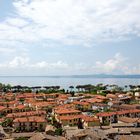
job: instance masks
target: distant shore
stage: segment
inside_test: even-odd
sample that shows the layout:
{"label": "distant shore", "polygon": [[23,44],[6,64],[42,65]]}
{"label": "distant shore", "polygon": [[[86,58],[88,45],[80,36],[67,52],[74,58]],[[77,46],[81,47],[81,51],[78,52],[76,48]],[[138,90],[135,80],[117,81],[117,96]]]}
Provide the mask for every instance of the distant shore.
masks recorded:
{"label": "distant shore", "polygon": [[26,76],[22,75],[0,75],[0,77],[40,77],[55,78],[136,78],[140,79],[140,75],[119,75],[105,74],[88,74],[86,75],[24,75]]}

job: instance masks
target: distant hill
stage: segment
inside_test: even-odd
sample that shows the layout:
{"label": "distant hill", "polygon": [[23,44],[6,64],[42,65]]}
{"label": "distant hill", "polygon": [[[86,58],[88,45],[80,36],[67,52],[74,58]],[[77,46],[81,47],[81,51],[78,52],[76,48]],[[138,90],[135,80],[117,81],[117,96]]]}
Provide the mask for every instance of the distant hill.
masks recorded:
{"label": "distant hill", "polygon": [[69,77],[78,78],[140,78],[140,75],[116,75],[102,74],[95,74],[91,75],[73,75]]}
{"label": "distant hill", "polygon": [[36,76],[0,76],[1,77],[8,77],[6,78],[10,77],[8,78],[13,77],[40,77],[55,78],[130,78],[139,79],[140,77],[140,75],[118,75],[104,74],[89,74],[85,75],[50,75],[46,76],[48,75],[44,76],[46,75],[42,76],[44,75],[40,76],[42,75],[38,76],[40,75]]}

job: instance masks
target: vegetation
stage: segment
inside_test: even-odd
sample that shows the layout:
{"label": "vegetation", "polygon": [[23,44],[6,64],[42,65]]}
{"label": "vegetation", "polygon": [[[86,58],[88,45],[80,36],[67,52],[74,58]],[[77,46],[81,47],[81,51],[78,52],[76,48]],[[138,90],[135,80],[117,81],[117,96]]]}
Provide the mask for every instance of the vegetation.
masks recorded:
{"label": "vegetation", "polygon": [[13,120],[8,118],[7,119],[6,118],[2,124],[3,127],[12,126],[12,124]]}
{"label": "vegetation", "polygon": [[63,133],[63,129],[62,128],[58,128],[55,130],[55,134],[61,136]]}
{"label": "vegetation", "polygon": [[77,125],[78,127],[78,129],[83,129],[83,124],[80,118]]}
{"label": "vegetation", "polygon": [[70,93],[73,97],[76,90],[77,91],[82,93],[85,92],[83,93],[97,94],[101,95],[106,96],[107,93],[111,91],[112,93],[129,91],[140,91],[140,85],[135,86],[133,85],[127,85],[129,86],[125,85],[124,87],[121,87],[117,85],[104,85],[101,83],[100,83],[96,85],[87,84],[85,85],[78,85],[74,87],[73,85],[69,86],[69,90],[65,91],[65,89],[61,89],[60,86],[46,86],[40,87],[42,86],[37,86],[31,87],[18,85],[14,86],[12,86],[9,84],[5,85],[5,84],[0,83],[0,90],[6,93],[7,92],[11,91],[11,90],[15,93],[20,92],[24,92],[22,93],[26,92],[30,93],[32,92],[36,92],[36,94],[41,93],[47,93],[45,94],[54,93],[67,93],[65,94]]}
{"label": "vegetation", "polygon": [[22,137],[18,137],[20,138],[16,138],[15,140],[28,140],[28,138]]}
{"label": "vegetation", "polygon": [[110,123],[106,121],[102,124],[105,126],[108,126]]}

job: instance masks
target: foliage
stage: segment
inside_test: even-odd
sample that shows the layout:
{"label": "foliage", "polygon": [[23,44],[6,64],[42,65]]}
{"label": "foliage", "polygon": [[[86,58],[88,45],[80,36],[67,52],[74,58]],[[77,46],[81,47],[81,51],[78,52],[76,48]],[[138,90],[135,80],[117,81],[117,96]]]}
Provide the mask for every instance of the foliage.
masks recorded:
{"label": "foliage", "polygon": [[99,95],[106,96],[108,94],[104,92],[100,92],[102,93],[99,93]]}
{"label": "foliage", "polygon": [[101,112],[98,110],[94,110],[91,112],[96,113],[94,114]]}
{"label": "foliage", "polygon": [[77,125],[78,127],[78,129],[83,129],[83,124],[80,118]]}
{"label": "foliage", "polygon": [[106,121],[102,124],[105,126],[108,126],[110,123]]}
{"label": "foliage", "polygon": [[76,92],[72,91],[70,93],[73,98],[75,94],[75,93]]}
{"label": "foliage", "polygon": [[38,128],[36,129],[40,132],[43,131],[43,124],[40,124]]}
{"label": "foliage", "polygon": [[136,100],[133,100],[128,103],[130,104],[139,104],[140,102],[140,101]]}
{"label": "foliage", "polygon": [[106,108],[102,111],[107,112],[111,112],[111,110],[107,108]]}
{"label": "foliage", "polygon": [[18,137],[20,138],[16,138],[15,140],[28,140],[28,138],[22,137]]}
{"label": "foliage", "polygon": [[20,102],[24,103],[25,99],[24,98],[20,98]]}
{"label": "foliage", "polygon": [[2,124],[2,126],[7,127],[8,126],[12,126],[12,124],[13,120],[8,118],[7,119],[6,118]]}
{"label": "foliage", "polygon": [[63,132],[63,129],[62,128],[58,128],[55,130],[55,134],[61,136]]}

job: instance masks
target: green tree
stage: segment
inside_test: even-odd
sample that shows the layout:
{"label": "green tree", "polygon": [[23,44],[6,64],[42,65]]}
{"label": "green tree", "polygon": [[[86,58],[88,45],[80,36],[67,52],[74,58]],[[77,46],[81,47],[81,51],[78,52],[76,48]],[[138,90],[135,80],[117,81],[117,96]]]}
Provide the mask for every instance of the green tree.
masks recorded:
{"label": "green tree", "polygon": [[22,137],[18,137],[20,138],[16,138],[15,140],[28,140],[28,138]]}
{"label": "green tree", "polygon": [[6,118],[2,124],[2,126],[7,127],[8,126],[12,126],[12,124],[13,120],[8,118],[7,119]]}
{"label": "green tree", "polygon": [[71,91],[72,92],[74,88],[74,86],[69,86],[69,87]]}
{"label": "green tree", "polygon": [[63,129],[62,128],[58,128],[55,130],[55,134],[61,136],[63,133]]}

